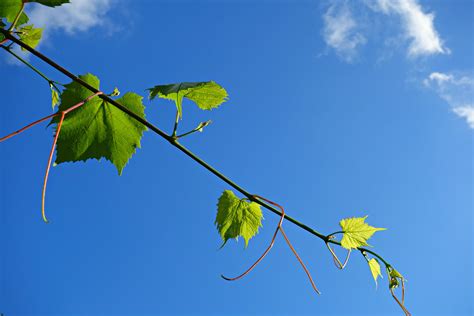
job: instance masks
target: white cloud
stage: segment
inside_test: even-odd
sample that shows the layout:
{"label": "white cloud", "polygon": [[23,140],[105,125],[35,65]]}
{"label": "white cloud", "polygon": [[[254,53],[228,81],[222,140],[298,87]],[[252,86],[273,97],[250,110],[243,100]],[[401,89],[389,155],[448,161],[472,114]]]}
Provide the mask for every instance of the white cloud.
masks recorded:
{"label": "white cloud", "polygon": [[423,80],[424,86],[431,88],[443,99],[449,104],[453,112],[466,120],[470,127],[474,129],[474,78],[467,76],[463,76],[452,74],[437,72],[432,72],[427,78]]}
{"label": "white cloud", "polygon": [[[330,5],[323,17],[324,26],[323,36],[327,46],[333,49],[345,61],[352,62],[357,55],[359,49],[367,42],[373,28],[380,28],[376,22],[378,18],[383,18],[383,25],[388,27],[376,31],[378,33],[395,32],[393,37],[397,38],[397,42],[407,43],[407,56],[413,58],[438,54],[449,54],[450,50],[445,46],[434,25],[435,15],[423,9],[417,0],[365,0],[361,1],[329,0]],[[397,22],[397,27],[392,31],[392,20]]]}
{"label": "white cloud", "polygon": [[337,1],[331,5],[323,16],[324,24],[323,36],[327,45],[335,50],[339,57],[340,57],[347,62],[352,62],[357,55],[357,49],[366,43],[366,38],[361,33],[357,31],[358,27],[346,2]]}
{"label": "white cloud", "polygon": [[84,32],[94,27],[99,27],[107,24],[105,17],[111,6],[112,0],[71,0],[71,3],[64,4],[58,7],[52,8],[41,5],[36,5],[28,14],[32,23],[38,27],[44,27],[44,34],[46,35],[53,31],[59,30],[70,34],[74,34],[80,32]]}
{"label": "white cloud", "polygon": [[[109,33],[113,26],[105,16],[111,8],[113,2],[117,2],[117,0],[70,0],[70,2],[54,8],[34,3],[27,4],[27,13],[29,17],[29,23],[31,23],[36,27],[40,27],[44,28],[42,38],[37,48],[46,42],[52,32],[57,32],[61,31],[71,35],[81,32],[85,32],[91,29],[100,27]],[[25,52],[14,46],[13,50],[24,59],[29,59],[29,53]],[[20,61],[9,55],[7,58],[8,63],[14,65],[23,65]]]}
{"label": "white cloud", "polygon": [[453,109],[454,113],[455,113],[461,117],[465,118],[471,128],[474,129],[474,106],[466,106],[462,107],[458,107]]}
{"label": "white cloud", "polygon": [[406,38],[410,40],[408,51],[409,57],[415,57],[436,54],[446,54],[450,52],[444,45],[435,28],[433,23],[435,16],[433,13],[425,13],[416,0],[366,0],[365,3],[373,10],[377,12],[381,12],[387,15],[395,14],[400,16]]}

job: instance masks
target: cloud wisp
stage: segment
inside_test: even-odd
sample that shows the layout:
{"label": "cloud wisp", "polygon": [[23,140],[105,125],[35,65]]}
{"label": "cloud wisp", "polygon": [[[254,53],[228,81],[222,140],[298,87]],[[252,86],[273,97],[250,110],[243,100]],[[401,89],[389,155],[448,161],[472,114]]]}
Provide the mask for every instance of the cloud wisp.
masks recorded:
{"label": "cloud wisp", "polygon": [[423,81],[424,85],[432,89],[443,99],[449,104],[453,112],[466,120],[470,128],[474,129],[474,78],[467,76],[458,76],[449,73],[433,72]]}
{"label": "cloud wisp", "polygon": [[416,57],[437,54],[446,54],[450,52],[449,49],[445,48],[443,42],[440,37],[434,26],[434,21],[435,15],[432,13],[425,13],[419,3],[415,0],[370,0],[365,2],[369,7],[376,12],[380,12],[386,15],[396,15],[400,17],[404,33],[404,37],[410,41],[408,48],[408,57]]}
{"label": "cloud wisp", "polygon": [[371,13],[374,19],[382,15],[384,19],[397,19],[397,23],[401,27],[397,27],[396,36],[402,38],[407,44],[407,57],[414,58],[439,54],[449,54],[450,50],[445,46],[434,25],[434,21],[435,17],[434,13],[427,13],[418,2],[417,0],[366,0],[355,2],[350,2],[343,0],[330,0],[330,5],[323,16],[324,26],[323,35],[326,45],[330,48],[334,49],[337,55],[343,60],[347,62],[352,62],[357,55],[360,48],[367,43],[369,34],[364,34],[360,25],[376,26],[371,20],[364,16],[355,15],[354,5],[368,13]]}
{"label": "cloud wisp", "polygon": [[47,40],[48,35],[52,32],[57,31],[63,31],[69,35],[87,31],[92,28],[106,26],[108,23],[105,17],[112,5],[112,0],[71,0],[71,2],[55,8],[40,5],[36,5],[29,13],[30,21],[37,27],[44,27],[44,40]]}
{"label": "cloud wisp", "polygon": [[333,3],[326,12],[323,17],[324,23],[323,35],[326,43],[329,47],[335,50],[338,56],[347,62],[352,62],[357,55],[357,49],[366,43],[366,38],[357,30],[358,26],[347,3],[343,2],[344,3]]}

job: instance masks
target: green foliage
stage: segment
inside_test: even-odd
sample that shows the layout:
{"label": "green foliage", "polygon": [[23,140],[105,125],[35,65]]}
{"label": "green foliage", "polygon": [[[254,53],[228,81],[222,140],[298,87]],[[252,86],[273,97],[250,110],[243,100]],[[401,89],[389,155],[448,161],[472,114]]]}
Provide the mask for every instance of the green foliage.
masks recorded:
{"label": "green foliage", "polygon": [[152,100],[157,97],[174,101],[180,118],[182,118],[182,101],[184,97],[195,102],[200,109],[205,110],[210,110],[219,106],[228,99],[228,95],[225,89],[213,81],[209,81],[207,82],[187,82],[164,85],[158,85],[152,88],[148,89],[150,91],[149,98]]}
{"label": "green foliage", "polygon": [[[130,158],[140,146],[140,140],[146,128],[128,115],[109,104],[98,97],[94,97],[84,105],[66,115],[57,144],[56,163],[83,161],[94,158],[98,159],[105,158],[114,164],[120,174]],[[82,101],[94,93],[75,82],[66,85],[61,97],[61,103],[58,111],[63,111]],[[144,108],[142,97],[134,93],[127,93],[116,101],[141,117],[145,119]],[[92,86],[99,89],[99,79],[90,73],[79,77]],[[53,124],[58,122],[58,116],[52,120]]]}
{"label": "green foliage", "polygon": [[344,219],[340,221],[340,225],[344,234],[342,239],[341,244],[344,248],[349,249],[357,248],[363,246],[368,246],[367,241],[374,233],[378,231],[385,230],[385,228],[376,228],[369,225],[365,222],[366,217],[350,218]]}
{"label": "green foliage", "polygon": [[[33,48],[34,48],[38,45],[40,40],[41,40],[43,29],[41,28],[36,28],[35,29],[33,25],[29,25],[22,27],[19,29],[20,35],[20,40],[21,40],[25,43]],[[25,51],[24,47],[21,49]]]}
{"label": "green foliage", "polygon": [[215,223],[219,233],[223,241],[223,246],[225,245],[228,239],[242,237],[245,241],[245,247],[247,247],[250,239],[257,234],[259,229],[262,225],[261,221],[263,217],[260,205],[254,202],[249,202],[244,199],[239,199],[231,190],[225,190],[218,200],[218,208]]}
{"label": "green foliage", "polygon": [[52,92],[52,99],[51,97],[52,103],[52,108],[54,109],[56,105],[58,105],[60,101],[58,93],[52,84],[50,84],[51,94]]}
{"label": "green foliage", "polygon": [[390,267],[387,268],[387,273],[389,276],[389,288],[392,289],[396,288],[401,284],[399,283],[405,280],[405,279],[397,270],[390,266]]}
{"label": "green foliage", "polygon": [[377,259],[373,258],[367,261],[372,275],[376,284],[377,284],[377,279],[379,276],[382,277],[380,265]]}
{"label": "green foliage", "polygon": [[66,3],[70,3],[70,0],[29,0],[29,2],[36,2],[46,6],[53,7],[59,6]]}
{"label": "green foliage", "polygon": [[[22,5],[22,0],[1,0],[0,3],[0,18],[5,18],[9,23],[13,23],[14,20],[18,13],[21,9]],[[26,14],[22,13],[19,18],[17,25],[21,25],[24,24],[28,22],[28,18]]]}
{"label": "green foliage", "polygon": [[20,10],[22,5],[22,1],[20,0],[1,0],[0,3],[0,17],[2,17],[6,18],[7,22],[8,22],[12,23],[14,20],[17,14]]}

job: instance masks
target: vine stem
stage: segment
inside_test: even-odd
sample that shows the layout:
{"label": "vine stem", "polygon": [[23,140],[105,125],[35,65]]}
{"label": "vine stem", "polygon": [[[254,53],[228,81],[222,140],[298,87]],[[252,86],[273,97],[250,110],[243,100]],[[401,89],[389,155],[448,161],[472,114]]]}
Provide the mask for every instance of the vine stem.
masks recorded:
{"label": "vine stem", "polygon": [[30,63],[11,50],[10,48],[3,45],[0,45],[1,49],[2,48],[17,59],[44,79],[59,93],[60,93],[60,91],[55,82],[49,78],[43,73],[35,67]]}
{"label": "vine stem", "polygon": [[[271,212],[280,216],[283,214],[271,205],[254,197],[253,195],[221,173],[178,142],[175,138],[166,134],[165,132],[114,100],[105,94],[97,96],[128,115],[145,126],[158,135],[166,140],[172,145],[196,162],[216,176],[239,192],[250,200],[259,204]],[[0,32],[9,40],[22,47],[55,69],[92,92],[96,93],[101,92],[89,84],[41,53],[19,40],[8,32],[0,28]],[[289,216],[285,214],[285,219],[313,235],[317,237],[325,242],[341,246],[340,242],[330,239],[325,235]],[[382,257],[376,253],[366,248],[358,247],[358,251],[369,253],[381,260],[387,266],[391,265]]]}
{"label": "vine stem", "polygon": [[42,217],[45,223],[49,222],[45,214],[45,201],[47,184],[53,156],[54,152],[61,129],[65,116],[72,111],[73,111],[80,107],[89,101],[94,97],[103,94],[101,91],[99,91],[80,102],[63,111],[60,111],[42,118],[29,124],[22,128],[12,133],[0,138],[0,143],[40,123],[49,119],[57,116],[61,116],[59,122],[57,123],[57,127],[51,150],[49,156],[44,179],[42,191],[42,198],[41,209]]}

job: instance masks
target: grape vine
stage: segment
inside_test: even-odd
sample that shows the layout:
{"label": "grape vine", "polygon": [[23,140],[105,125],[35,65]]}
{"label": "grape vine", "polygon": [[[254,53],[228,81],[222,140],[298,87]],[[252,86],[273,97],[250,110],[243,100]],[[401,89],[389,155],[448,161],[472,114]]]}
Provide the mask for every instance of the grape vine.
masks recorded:
{"label": "grape vine", "polygon": [[[36,2],[42,5],[53,7],[68,3],[68,0],[3,0],[0,4],[0,47],[47,81],[51,94],[51,102],[53,110],[58,106],[58,110],[0,139],[0,143],[38,124],[50,120],[49,124],[55,126],[54,140],[49,153],[43,185],[41,210],[43,221],[48,222],[45,209],[47,180],[55,151],[55,164],[105,158],[114,164],[120,174],[131,157],[139,147],[142,135],[148,129],[156,134],[240,193],[243,197],[239,198],[230,190],[224,191],[218,200],[215,224],[223,242],[222,247],[231,239],[243,238],[246,246],[262,226],[262,207],[279,216],[279,221],[271,240],[264,252],[247,270],[235,277],[221,277],[228,281],[236,281],[249,274],[265,257],[270,252],[280,232],[305,272],[312,287],[316,293],[320,293],[308,269],[290,241],[283,227],[284,220],[292,223],[323,241],[327,248],[337,268],[341,270],[347,266],[352,251],[358,251],[366,260],[375,283],[381,275],[381,262],[388,276],[388,287],[391,294],[406,316],[410,314],[405,305],[405,278],[381,256],[372,250],[366,248],[368,239],[375,233],[384,229],[371,226],[365,222],[367,216],[347,218],[340,221],[340,230],[327,235],[323,234],[300,222],[287,214],[282,206],[264,197],[251,193],[228,178],[181,144],[179,140],[194,133],[203,131],[212,121],[201,122],[191,131],[178,134],[179,123],[183,116],[182,99],[186,98],[192,101],[202,110],[216,109],[229,99],[226,90],[214,81],[202,82],[186,82],[155,86],[148,89],[150,101],[159,98],[173,101],[176,108],[173,131],[169,134],[163,131],[148,121],[145,116],[145,108],[142,102],[143,97],[135,93],[129,92],[118,98],[120,92],[116,89],[108,94],[101,91],[99,87],[99,79],[91,74],[77,76],[39,52],[35,48],[41,39],[42,29],[27,24],[29,20],[23,9],[28,2]],[[71,79],[70,83],[63,85],[49,78],[12,50],[13,45],[18,45],[21,49],[29,52],[51,67]],[[332,246],[339,246],[347,250],[346,258],[341,263]],[[400,297],[394,293],[398,287],[402,288]],[[341,236],[340,241],[335,236]]]}

